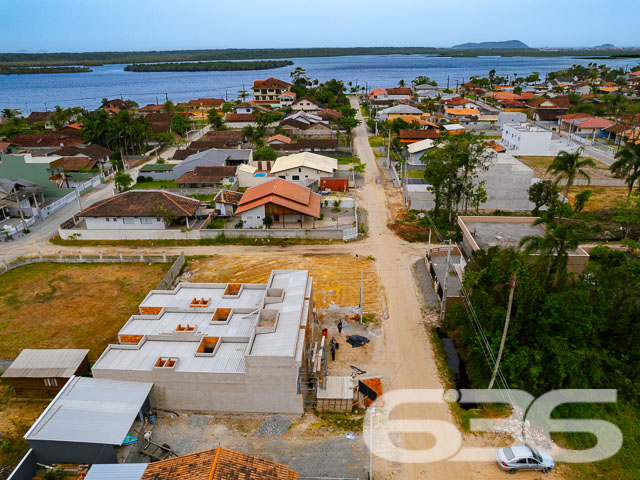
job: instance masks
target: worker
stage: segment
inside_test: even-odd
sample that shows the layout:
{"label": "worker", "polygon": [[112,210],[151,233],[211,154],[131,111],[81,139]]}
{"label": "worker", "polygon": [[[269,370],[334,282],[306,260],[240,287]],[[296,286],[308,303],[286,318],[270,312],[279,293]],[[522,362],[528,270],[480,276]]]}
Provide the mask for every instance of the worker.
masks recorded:
{"label": "worker", "polygon": [[340,335],[343,327],[343,325],[342,320],[339,320],[338,325],[337,323],[337,327],[338,329]]}
{"label": "worker", "polygon": [[331,353],[332,361],[335,361],[336,347],[335,343],[332,342],[331,347]]}

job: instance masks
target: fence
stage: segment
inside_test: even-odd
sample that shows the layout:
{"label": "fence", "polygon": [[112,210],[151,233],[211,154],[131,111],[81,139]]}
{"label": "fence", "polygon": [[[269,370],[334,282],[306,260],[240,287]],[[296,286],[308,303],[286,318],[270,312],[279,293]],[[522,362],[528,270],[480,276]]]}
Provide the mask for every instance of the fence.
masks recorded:
{"label": "fence", "polygon": [[32,217],[25,220],[24,224],[20,222],[14,226],[8,226],[4,227],[4,229],[0,231],[2,233],[6,232],[6,235],[15,235],[25,229],[25,223],[27,228],[36,223],[37,221],[36,217]]}
{"label": "fence", "polygon": [[68,204],[76,200],[77,196],[87,190],[94,188],[102,182],[101,176],[97,176],[83,183],[75,185],[76,192],[72,192],[57,200],[49,205],[46,206],[39,211],[43,219],[47,217]]}
{"label": "fence", "polygon": [[158,289],[168,289],[174,282],[180,272],[186,261],[183,252],[178,257],[168,256],[163,252],[162,256],[145,256],[141,253],[137,256],[123,256],[121,252],[117,257],[105,257],[100,251],[98,257],[84,257],[80,250],[77,257],[65,257],[60,251],[57,257],[52,257],[40,255],[35,257],[24,258],[7,263],[3,262],[0,266],[0,275],[18,267],[38,263],[145,263],[166,263],[173,260],[173,265],[159,284]]}
{"label": "fence", "polygon": [[358,229],[355,227],[351,227],[353,228],[344,229],[342,233],[342,237],[343,241],[346,241],[354,239],[358,237]]}

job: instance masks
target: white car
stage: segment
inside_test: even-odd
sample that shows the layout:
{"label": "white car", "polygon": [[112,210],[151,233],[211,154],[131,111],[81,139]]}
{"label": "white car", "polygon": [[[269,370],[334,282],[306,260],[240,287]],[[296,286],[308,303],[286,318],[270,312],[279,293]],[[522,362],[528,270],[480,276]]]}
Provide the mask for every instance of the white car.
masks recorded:
{"label": "white car", "polygon": [[512,475],[519,471],[529,471],[536,470],[545,473],[554,468],[554,461],[551,455],[547,452],[543,450],[527,446],[514,446],[500,449],[499,449],[496,456],[497,462],[499,467],[507,471]]}

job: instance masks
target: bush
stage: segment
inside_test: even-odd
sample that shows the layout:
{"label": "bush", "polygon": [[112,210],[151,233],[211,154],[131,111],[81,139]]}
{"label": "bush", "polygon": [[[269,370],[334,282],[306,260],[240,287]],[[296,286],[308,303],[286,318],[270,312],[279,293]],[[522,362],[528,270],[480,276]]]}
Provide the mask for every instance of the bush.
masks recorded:
{"label": "bush", "polygon": [[235,228],[238,229],[242,229],[244,224],[242,220],[240,220],[235,224]]}
{"label": "bush", "polygon": [[152,179],[154,178],[141,175],[140,174],[137,178],[137,183],[141,183],[150,182],[154,180]]}
{"label": "bush", "polygon": [[263,223],[267,228],[271,228],[271,225],[272,227],[274,221],[272,217],[270,215],[266,215],[263,219]]}

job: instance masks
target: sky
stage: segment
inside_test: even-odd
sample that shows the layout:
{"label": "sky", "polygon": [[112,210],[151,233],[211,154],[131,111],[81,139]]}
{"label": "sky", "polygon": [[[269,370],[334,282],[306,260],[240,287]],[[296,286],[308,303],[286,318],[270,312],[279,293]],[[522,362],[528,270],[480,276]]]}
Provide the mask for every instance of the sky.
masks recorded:
{"label": "sky", "polygon": [[532,47],[582,47],[609,43],[619,46],[640,46],[637,26],[640,21],[638,0],[446,0],[400,0],[395,2],[375,0],[322,0],[314,2],[295,0],[280,0],[276,2],[256,0],[0,0],[0,52],[62,52],[239,48],[399,46],[449,47],[460,43],[519,39]]}

